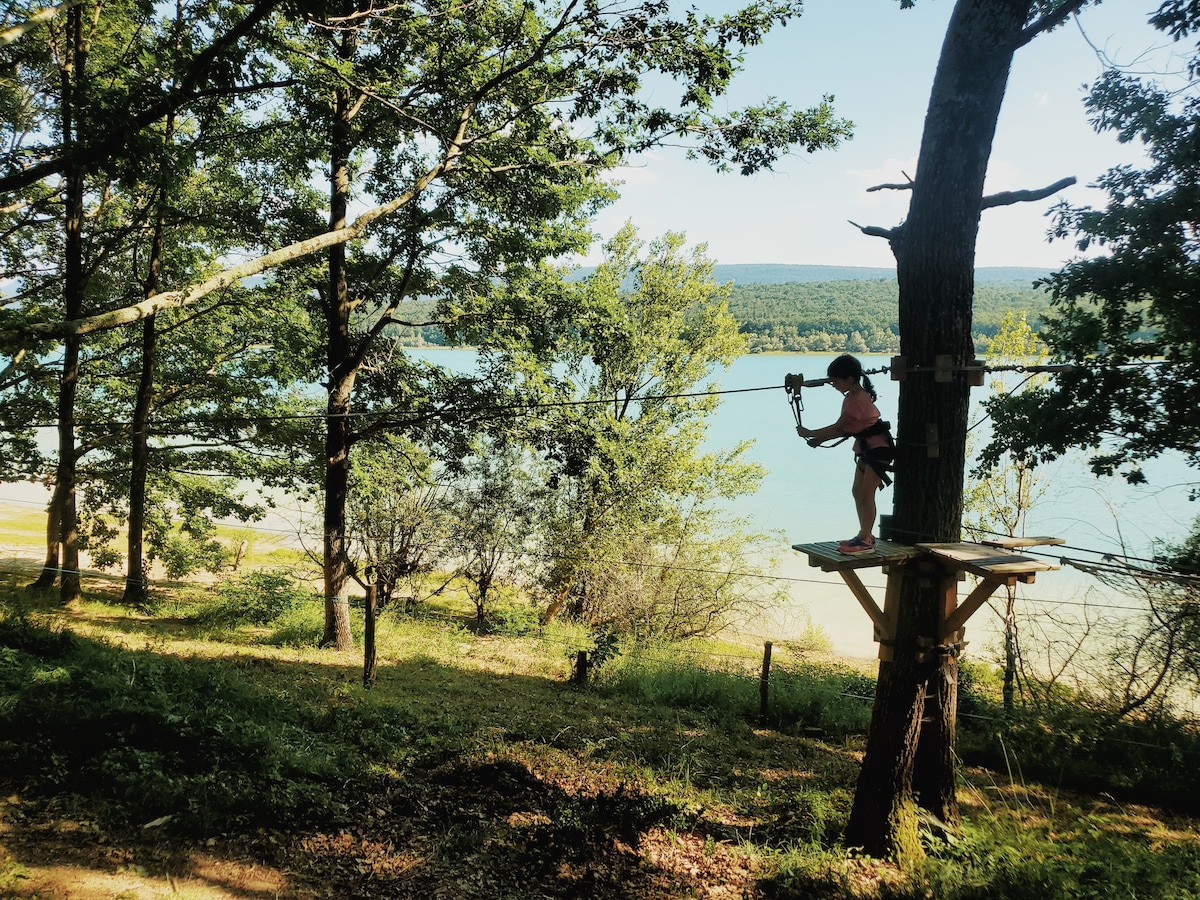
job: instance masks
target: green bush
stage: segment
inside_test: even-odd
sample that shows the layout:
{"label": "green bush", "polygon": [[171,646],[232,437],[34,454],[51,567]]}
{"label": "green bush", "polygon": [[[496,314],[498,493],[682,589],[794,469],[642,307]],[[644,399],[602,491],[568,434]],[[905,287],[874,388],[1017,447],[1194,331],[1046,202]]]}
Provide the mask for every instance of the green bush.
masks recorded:
{"label": "green bush", "polygon": [[272,646],[298,649],[318,647],[324,635],[324,604],[321,598],[308,595],[305,600],[277,616],[272,622],[273,631],[262,642]]}
{"label": "green bush", "polygon": [[824,736],[843,736],[866,733],[870,723],[875,687],[875,678],[856,671],[828,666],[802,665],[775,665],[772,669],[768,708],[769,719],[779,730],[817,732]]}
{"label": "green bush", "polygon": [[1162,716],[1151,719],[1124,717],[1095,698],[1074,695],[1035,705],[1022,703],[1007,715],[994,687],[976,673],[960,684],[958,750],[964,761],[1002,771],[1020,772],[1023,778],[1048,781],[1081,791],[1110,795],[1116,799],[1155,803],[1189,814],[1200,812],[1200,732],[1193,723]]}
{"label": "green bush", "polygon": [[495,633],[518,636],[535,631],[540,625],[540,616],[538,610],[532,605],[528,603],[515,603],[511,602],[497,605],[488,615],[488,619]]}
{"label": "green bush", "polygon": [[215,539],[197,538],[189,534],[170,534],[157,550],[156,555],[163,564],[168,578],[179,579],[199,570],[215,572],[232,562],[232,552]]}
{"label": "green bush", "polygon": [[297,584],[286,571],[262,571],[247,573],[217,586],[215,602],[209,605],[200,618],[207,623],[224,627],[253,626],[265,626],[273,624],[313,597],[312,591]]}

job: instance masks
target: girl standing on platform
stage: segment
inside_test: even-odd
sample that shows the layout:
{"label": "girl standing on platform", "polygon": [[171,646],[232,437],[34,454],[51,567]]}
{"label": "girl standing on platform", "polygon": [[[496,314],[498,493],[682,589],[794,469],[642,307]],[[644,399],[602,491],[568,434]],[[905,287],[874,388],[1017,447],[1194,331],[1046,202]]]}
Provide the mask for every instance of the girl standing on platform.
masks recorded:
{"label": "girl standing on platform", "polygon": [[858,535],[839,543],[838,551],[844,554],[870,553],[876,547],[873,531],[877,513],[875,492],[892,483],[888,473],[894,454],[894,446],[889,423],[883,421],[875,404],[877,393],[858,359],[846,353],[833,361],[826,370],[829,383],[844,396],[841,413],[836,423],[814,430],[797,425],[797,433],[813,447],[833,438],[854,437],[856,467],[852,489],[859,523]]}

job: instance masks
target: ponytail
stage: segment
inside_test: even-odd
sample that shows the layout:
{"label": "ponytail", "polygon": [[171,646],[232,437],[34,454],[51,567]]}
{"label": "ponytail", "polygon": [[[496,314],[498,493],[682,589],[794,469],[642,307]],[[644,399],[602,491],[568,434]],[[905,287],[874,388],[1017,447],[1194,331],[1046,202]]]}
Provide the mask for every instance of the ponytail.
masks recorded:
{"label": "ponytail", "polygon": [[831,378],[851,378],[860,383],[861,387],[869,394],[873,402],[878,400],[877,392],[870,379],[865,373],[860,361],[852,355],[843,354],[831,362],[827,369],[827,376]]}

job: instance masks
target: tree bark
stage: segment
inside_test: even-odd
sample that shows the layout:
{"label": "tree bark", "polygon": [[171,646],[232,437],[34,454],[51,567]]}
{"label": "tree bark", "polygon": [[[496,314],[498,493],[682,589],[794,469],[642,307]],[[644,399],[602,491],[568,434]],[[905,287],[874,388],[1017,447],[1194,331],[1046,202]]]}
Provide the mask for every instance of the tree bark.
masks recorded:
{"label": "tree bark", "polygon": [[55,584],[59,576],[60,565],[62,506],[62,494],[57,480],[55,480],[51,498],[47,507],[47,515],[46,538],[47,548],[45,560],[38,578],[28,586],[30,590],[47,590]]}
{"label": "tree bark", "polygon": [[[147,483],[150,457],[148,435],[150,412],[154,397],[157,334],[156,317],[152,315],[143,321],[141,368],[132,424],[129,509],[127,539],[127,559],[126,578],[123,602],[133,605],[143,602],[148,595],[148,575],[144,561],[144,539]],[[155,225],[144,296],[153,296],[159,286],[164,240],[164,219],[160,208]],[[168,122],[168,138],[173,130],[173,117]]]}
{"label": "tree bark", "polygon": [[[329,253],[329,281],[325,302],[327,333],[327,368],[329,379],[326,427],[326,469],[323,527],[324,541],[325,632],[321,643],[347,652],[353,648],[347,591],[349,564],[346,541],[346,509],[352,436],[350,422],[351,401],[357,366],[350,335],[350,308],[345,245],[340,243],[331,247]],[[348,88],[339,88],[335,93],[330,136],[330,231],[337,231],[346,225],[350,186],[350,156],[352,141],[353,100]],[[352,27],[342,33],[340,56],[346,60],[352,59],[357,47],[357,37]],[[346,4],[347,14],[352,10],[352,4]]]}
{"label": "tree bark", "polygon": [[156,346],[156,318],[152,316],[143,321],[142,364],[132,423],[128,526],[127,533],[127,562],[123,602],[132,605],[143,603],[148,595],[147,571],[144,562],[144,537],[146,502],[146,489],[149,465],[149,449],[148,434],[150,407],[153,399]]}
{"label": "tree bark", "polygon": [[373,582],[366,585],[364,617],[364,659],[363,684],[365,688],[373,687],[376,677],[377,658],[375,632],[377,605],[376,601],[377,587]]}
{"label": "tree bark", "polygon": [[[75,439],[75,405],[78,386],[81,338],[69,338],[65,342],[58,401],[58,458],[56,476],[56,491],[59,497],[59,534],[62,550],[62,564],[60,584],[60,602],[66,606],[82,596],[79,563],[77,499],[76,492],[77,458]],[[64,197],[64,314],[69,320],[82,315],[84,287],[83,262],[84,180],[82,168],[76,163],[66,169]],[[84,99],[83,92],[87,52],[83,32],[82,9],[77,6],[68,11],[67,41],[69,60],[62,72],[62,129],[64,146],[73,146]]]}
{"label": "tree bark", "polygon": [[[975,249],[987,163],[1011,63],[1032,9],[1031,0],[958,0],[947,29],[929,103],[908,216],[889,236],[897,264],[901,350],[910,373],[899,387],[897,467],[891,537],[907,542],[956,541],[960,537],[969,387],[965,371],[954,371],[949,382],[935,382],[932,374],[937,356],[949,356],[955,368],[968,364],[974,355],[971,332]],[[940,594],[934,572],[925,577],[907,576],[901,587],[894,661],[881,663],[868,745],[847,830],[847,842],[877,856],[892,856],[903,863],[920,857],[912,773],[919,761],[923,801],[935,796],[942,813],[958,818],[954,800],[953,713],[957,668],[952,656],[927,652],[937,641]],[[932,689],[932,738],[938,746],[917,756],[921,722]]]}
{"label": "tree bark", "polygon": [[1011,717],[1015,712],[1016,685],[1018,658],[1016,634],[1017,624],[1015,614],[1015,589],[1007,587],[1004,627],[1005,664],[1002,694],[1004,708],[1006,716]]}

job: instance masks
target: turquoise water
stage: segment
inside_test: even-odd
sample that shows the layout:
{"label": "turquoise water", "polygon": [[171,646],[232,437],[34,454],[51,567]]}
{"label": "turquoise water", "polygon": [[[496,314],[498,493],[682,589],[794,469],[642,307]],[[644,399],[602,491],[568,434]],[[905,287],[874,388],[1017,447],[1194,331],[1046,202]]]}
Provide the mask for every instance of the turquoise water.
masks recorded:
{"label": "turquoise water", "polygon": [[[787,373],[803,374],[807,378],[823,377],[831,356],[805,355],[755,355],[739,358],[721,379],[720,389],[729,391],[776,385],[779,389],[729,395],[711,422],[710,444],[724,447],[741,438],[756,440],[748,456],[766,467],[769,473],[758,495],[737,501],[736,506],[765,528],[783,528],[793,543],[846,538],[857,528],[850,492],[853,465],[849,442],[831,449],[811,449],[796,434],[783,383]],[[1187,534],[1192,521],[1200,514],[1200,505],[1188,501],[1187,483],[1199,477],[1178,458],[1157,460],[1145,467],[1150,484],[1132,487],[1122,479],[1096,479],[1080,457],[1073,457],[1038,469],[1038,480],[1045,492],[1030,513],[1028,534],[1048,534],[1065,538],[1069,544],[1110,553],[1120,553],[1122,538],[1130,554],[1148,554],[1155,539],[1177,540]],[[839,414],[841,397],[832,387],[803,389],[805,424],[813,428],[833,422]],[[898,385],[885,374],[872,378],[883,417],[895,422]],[[888,357],[860,356],[867,371],[887,366]],[[890,511],[891,490],[879,494],[881,513]],[[975,422],[981,414],[974,410],[970,421]],[[975,432],[986,435],[986,427]]]}
{"label": "turquoise water", "polygon": [[[830,449],[811,449],[796,434],[783,383],[788,373],[820,378],[833,355],[753,355],[740,358],[721,378],[721,389],[731,391],[778,385],[778,389],[729,394],[711,422],[710,441],[714,446],[728,445],[741,438],[756,441],[747,455],[769,471],[758,494],[733,502],[738,512],[751,517],[760,529],[782,531],[782,561],[775,572],[787,581],[794,606],[753,625],[783,638],[805,612],[831,636],[838,651],[858,656],[874,656],[870,623],[841,580],[808,566],[806,557],[789,549],[791,544],[844,539],[856,532],[857,522],[850,493],[853,465],[849,443]],[[1080,456],[1066,458],[1038,470],[1038,499],[1028,515],[1027,534],[1063,537],[1066,546],[1038,548],[1049,553],[1094,562],[1100,558],[1091,552],[1151,556],[1156,540],[1176,541],[1187,535],[1200,507],[1188,499],[1188,484],[1198,477],[1179,457],[1156,460],[1144,467],[1150,483],[1135,487],[1118,478],[1095,478]],[[1068,564],[1039,576],[1034,584],[1019,586],[1019,595],[1028,612],[1051,611],[1066,622],[1081,622],[1084,602],[1092,605],[1092,614],[1128,615],[1130,602]],[[825,386],[803,390],[805,425],[815,428],[835,421],[842,397],[832,388]],[[985,659],[997,636],[999,619],[985,609],[975,615],[967,628],[973,652]],[[873,379],[882,416],[894,422],[899,385],[884,374]],[[861,575],[878,601],[882,599],[883,575],[870,568]],[[867,371],[888,365],[888,357],[861,356]],[[878,494],[880,513],[890,512],[893,494],[889,488]],[[975,433],[987,435],[985,421]],[[972,423],[982,415],[974,410]]]}
{"label": "turquoise water", "polygon": [[[808,566],[806,557],[790,549],[792,544],[844,539],[858,528],[849,489],[854,467],[849,443],[830,449],[811,449],[798,437],[783,383],[787,373],[822,378],[832,355],[748,355],[740,358],[719,377],[719,389],[728,391],[710,423],[708,446],[725,448],[745,439],[754,442],[746,455],[768,471],[759,493],[731,502],[732,511],[751,520],[755,530],[774,534],[780,561],[771,574],[787,588],[788,601],[743,624],[743,632],[767,640],[785,640],[800,635],[810,619],[831,637],[837,652],[864,657],[874,656],[870,622],[840,579]],[[1188,500],[1188,486],[1198,475],[1178,458],[1158,460],[1145,467],[1150,484],[1132,487],[1120,479],[1093,478],[1081,458],[1068,458],[1038,471],[1042,493],[1030,513],[1027,533],[1052,535],[1066,540],[1064,548],[1042,548],[1052,553],[1092,561],[1099,557],[1083,551],[1150,556],[1156,540],[1176,541],[1187,535],[1200,507]],[[1068,616],[1085,597],[1095,604],[1131,605],[1068,565],[1058,571],[1040,574],[1035,584],[1019,588],[1033,610],[1061,606],[1056,612]],[[836,420],[842,399],[830,386],[803,389],[805,425],[818,427]],[[981,610],[967,627],[973,652],[983,652],[994,635],[995,617]],[[474,353],[452,350],[424,350],[413,353],[458,370],[474,368]],[[898,387],[886,374],[874,378],[883,417],[894,422]],[[4,500],[43,505],[45,491],[40,485],[4,485]],[[311,521],[282,497],[275,524],[283,533]],[[882,599],[882,574],[867,568],[862,577],[877,599]],[[863,355],[867,370],[887,366],[888,357]],[[878,494],[880,513],[891,511],[891,489]]]}
{"label": "turquoise water", "polygon": [[[832,638],[836,651],[857,656],[874,657],[870,622],[840,578],[808,566],[806,557],[791,549],[791,544],[844,539],[856,532],[857,524],[850,492],[853,464],[849,442],[830,449],[811,449],[795,433],[795,423],[783,385],[787,373],[820,379],[833,355],[748,355],[740,358],[719,377],[719,389],[728,392],[710,422],[709,447],[728,447],[742,440],[754,441],[746,456],[768,470],[759,492],[730,503],[733,511],[752,520],[754,529],[775,534],[780,561],[772,572],[788,589],[789,601],[743,624],[744,632],[770,641],[797,637],[810,619]],[[1187,534],[1200,506],[1189,501],[1187,485],[1197,477],[1179,458],[1158,460],[1145,467],[1150,483],[1142,486],[1093,477],[1080,456],[1062,460],[1038,470],[1040,496],[1028,517],[1027,534],[1051,535],[1067,541],[1063,548],[1040,548],[1056,557],[1060,554],[1094,563],[1099,557],[1086,551],[1151,556],[1155,540],[1178,540]],[[1020,586],[1019,592],[1030,611],[1051,610],[1068,621],[1081,610],[1080,603],[1131,605],[1077,570],[1068,566],[1039,575],[1034,584]],[[842,397],[829,386],[803,389],[805,424],[815,428],[836,420]],[[984,656],[995,637],[997,617],[983,609],[968,624],[972,652]],[[873,378],[884,418],[894,420],[899,385],[884,374]],[[427,357],[467,368],[472,356],[459,351],[429,351]],[[882,599],[883,575],[870,568],[861,576],[876,598]],[[887,356],[861,356],[867,371],[887,366]],[[879,493],[880,513],[891,511],[891,489]],[[986,436],[986,421],[975,433]]]}

